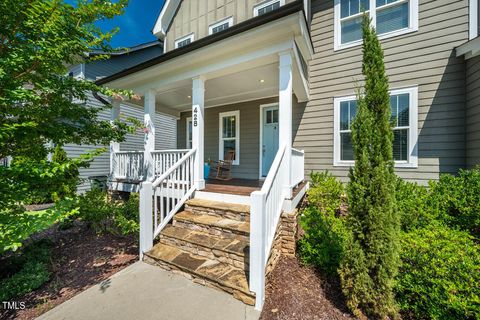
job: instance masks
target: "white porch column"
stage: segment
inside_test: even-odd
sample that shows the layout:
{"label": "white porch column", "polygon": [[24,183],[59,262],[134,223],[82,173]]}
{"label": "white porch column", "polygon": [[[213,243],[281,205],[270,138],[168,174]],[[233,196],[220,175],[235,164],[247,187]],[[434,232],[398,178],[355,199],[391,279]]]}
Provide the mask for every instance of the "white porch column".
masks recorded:
{"label": "white porch column", "polygon": [[284,187],[287,199],[292,197],[291,179],[292,173],[291,160],[292,138],[292,93],[293,95],[292,86],[292,54],[290,51],[286,51],[279,54],[279,145],[286,144],[285,156],[286,166],[288,170],[286,181]]}
{"label": "white porch column", "polygon": [[145,94],[144,99],[144,129],[145,134],[144,143],[144,164],[146,179],[149,180],[154,177],[154,166],[152,153],[155,148],[155,127],[154,123],[155,115],[155,92],[153,89],[149,89]]}
{"label": "white porch column", "polygon": [[[110,144],[110,169],[111,179],[115,178],[116,171],[118,163],[117,165],[116,161],[115,152],[121,151],[120,150],[120,143],[118,142],[111,141]],[[112,124],[114,121],[119,119],[120,115],[120,100],[114,99],[112,102],[111,115],[110,120]]]}
{"label": "white porch column", "polygon": [[204,105],[205,83],[205,79],[200,76],[193,79],[192,88],[192,148],[197,150],[194,163],[194,182],[197,189],[200,190],[205,188],[204,169]]}

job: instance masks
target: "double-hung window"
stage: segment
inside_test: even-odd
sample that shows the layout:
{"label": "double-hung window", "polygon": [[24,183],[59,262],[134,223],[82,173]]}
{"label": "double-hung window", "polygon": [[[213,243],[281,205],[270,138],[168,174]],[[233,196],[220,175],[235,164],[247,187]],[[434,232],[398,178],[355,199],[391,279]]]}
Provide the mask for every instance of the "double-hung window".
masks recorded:
{"label": "double-hung window", "polygon": [[188,35],[183,37],[176,40],[175,41],[175,49],[183,47],[189,44],[194,41],[194,34],[192,33]]}
{"label": "double-hung window", "polygon": [[285,4],[285,0],[271,0],[262,3],[254,7],[254,16],[259,16],[268,13],[277,9],[281,7],[280,6]]}
{"label": "double-hung window", "polygon": [[372,23],[376,30],[380,38],[386,38],[418,30],[418,0],[335,0],[335,40],[335,50],[349,47],[357,45],[361,43],[362,35],[361,25],[363,12],[366,12],[372,19]]}
{"label": "double-hung window", "polygon": [[240,114],[239,110],[236,111],[220,113],[219,116],[219,159],[224,161],[224,156],[230,151],[235,151],[235,155],[233,163],[235,165],[239,165],[240,139]]}
{"label": "double-hung window", "polygon": [[209,34],[214,34],[222,31],[227,29],[233,25],[233,17],[229,17],[220,21],[209,26]]}
{"label": "double-hung window", "polygon": [[[418,163],[417,147],[418,133],[417,129],[418,113],[418,87],[392,90],[390,94],[391,119],[394,137],[393,146],[393,154],[396,167],[417,167]],[[357,102],[355,96],[334,98],[334,165],[338,166],[354,164],[354,158],[351,129],[352,124],[357,112]]]}

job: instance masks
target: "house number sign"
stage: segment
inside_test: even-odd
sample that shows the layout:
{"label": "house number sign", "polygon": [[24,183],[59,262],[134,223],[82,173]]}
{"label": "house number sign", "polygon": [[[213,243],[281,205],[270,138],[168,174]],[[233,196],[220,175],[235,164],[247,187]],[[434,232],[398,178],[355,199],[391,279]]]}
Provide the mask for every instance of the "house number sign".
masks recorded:
{"label": "house number sign", "polygon": [[197,127],[198,123],[198,109],[196,106],[193,111],[193,126],[196,127]]}

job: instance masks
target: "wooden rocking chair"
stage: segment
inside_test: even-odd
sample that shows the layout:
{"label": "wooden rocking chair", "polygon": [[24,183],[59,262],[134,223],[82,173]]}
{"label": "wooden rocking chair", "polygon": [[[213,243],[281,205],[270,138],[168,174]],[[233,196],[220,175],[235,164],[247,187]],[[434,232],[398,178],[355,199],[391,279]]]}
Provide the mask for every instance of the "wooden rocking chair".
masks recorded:
{"label": "wooden rocking chair", "polygon": [[214,161],[210,172],[209,178],[220,180],[231,180],[231,174],[232,164],[235,158],[235,151],[233,150],[228,150],[224,157],[224,160]]}

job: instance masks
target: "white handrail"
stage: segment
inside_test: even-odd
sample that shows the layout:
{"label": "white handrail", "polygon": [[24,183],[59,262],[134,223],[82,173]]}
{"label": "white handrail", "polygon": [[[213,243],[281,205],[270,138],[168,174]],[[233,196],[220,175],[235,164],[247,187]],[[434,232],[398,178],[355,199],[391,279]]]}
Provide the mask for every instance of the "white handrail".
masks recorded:
{"label": "white handrail", "polygon": [[262,309],[265,293],[265,268],[269,257],[275,234],[282,210],[286,192],[287,175],[290,174],[289,168],[286,168],[285,154],[286,150],[286,145],[282,145],[278,150],[270,170],[260,191],[256,191],[251,194],[250,241],[250,276],[249,283],[251,291],[255,292],[256,296],[256,309]]}
{"label": "white handrail", "polygon": [[191,150],[189,149],[179,149],[177,150],[157,150],[152,152],[152,156],[154,164],[154,176],[157,177],[164,173],[164,172],[182,158],[186,154]]}
{"label": "white handrail", "polygon": [[113,166],[112,170],[113,178],[118,179],[139,180],[143,180],[144,174],[144,153],[141,151],[115,151],[114,154]]}
{"label": "white handrail", "polygon": [[154,188],[156,187],[174,171],[175,171],[176,168],[184,162],[192,155],[196,152],[196,149],[191,149],[179,160],[164,173],[161,176],[154,180],[153,184],[152,182],[152,187]]}
{"label": "white handrail", "polygon": [[188,151],[185,155],[153,182],[147,181],[142,183],[140,191],[140,256],[142,257],[144,252],[148,251],[153,245],[153,240],[167,224],[181,207],[191,196],[195,190],[195,186],[193,176],[194,164],[196,153],[196,148]]}

